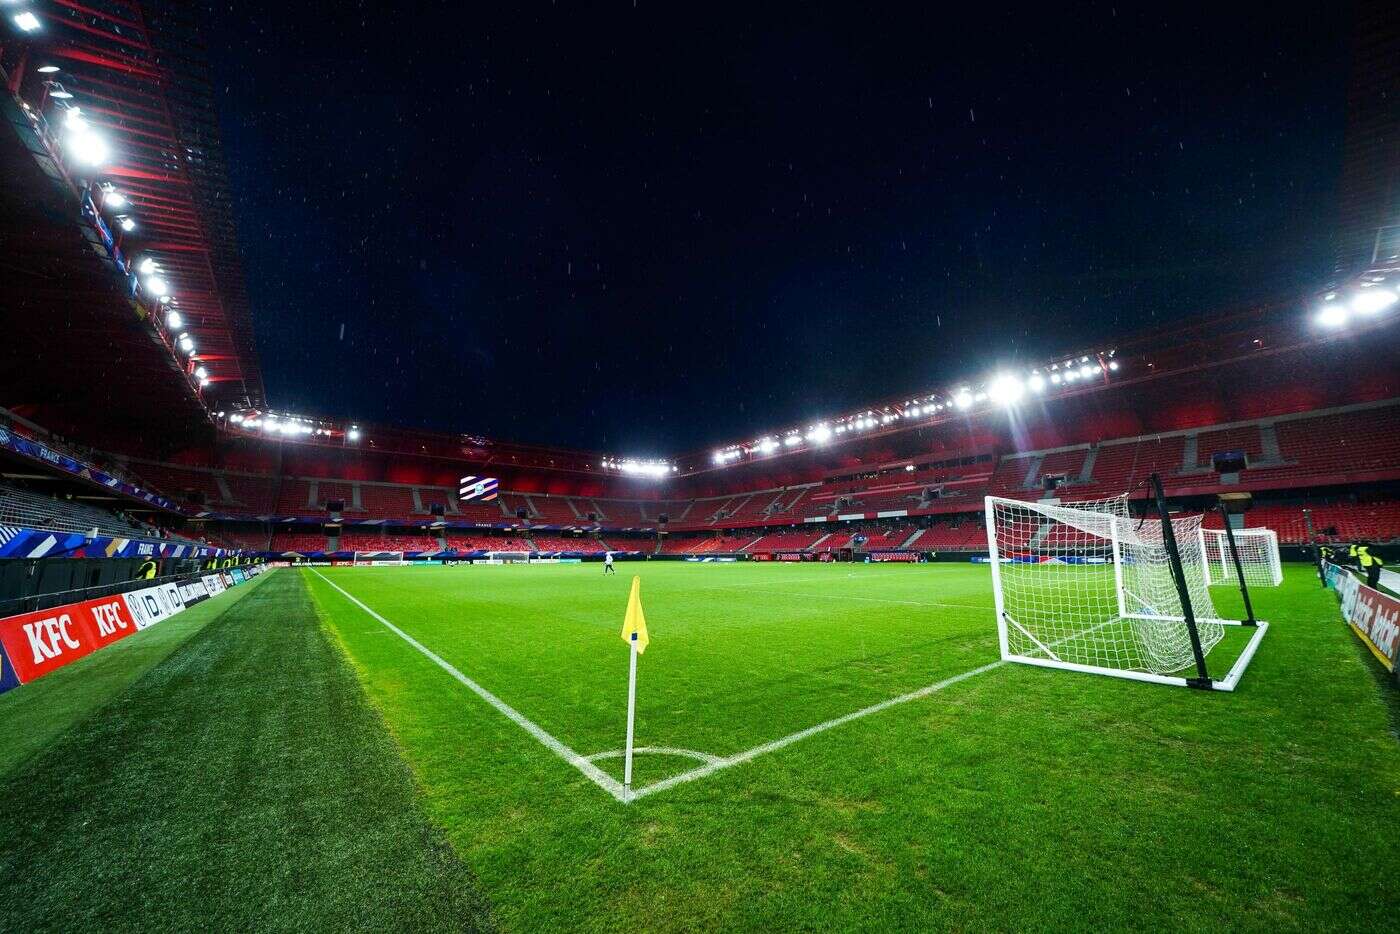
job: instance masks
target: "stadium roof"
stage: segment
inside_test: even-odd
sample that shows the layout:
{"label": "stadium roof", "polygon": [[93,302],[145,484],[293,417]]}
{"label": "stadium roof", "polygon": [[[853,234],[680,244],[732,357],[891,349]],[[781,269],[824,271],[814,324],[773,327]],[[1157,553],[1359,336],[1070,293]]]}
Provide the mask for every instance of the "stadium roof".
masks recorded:
{"label": "stadium roof", "polygon": [[[8,89],[22,110],[11,117],[31,153],[53,183],[96,208],[85,217],[71,216],[91,241],[97,239],[132,284],[132,297],[153,307],[168,293],[166,313],[148,315],[164,342],[176,345],[185,334],[194,351],[170,348],[180,369],[205,373],[194,382],[206,405],[262,405],[263,394],[212,96],[196,13],[189,4],[119,0],[97,4],[57,0],[24,0],[27,29],[11,16],[0,39]],[[147,395],[162,394],[170,383],[149,372],[128,374],[146,378]],[[169,310],[177,311],[179,326],[162,335]],[[67,232],[55,227],[46,234],[56,242]],[[130,363],[134,368],[151,365],[138,355]]]}

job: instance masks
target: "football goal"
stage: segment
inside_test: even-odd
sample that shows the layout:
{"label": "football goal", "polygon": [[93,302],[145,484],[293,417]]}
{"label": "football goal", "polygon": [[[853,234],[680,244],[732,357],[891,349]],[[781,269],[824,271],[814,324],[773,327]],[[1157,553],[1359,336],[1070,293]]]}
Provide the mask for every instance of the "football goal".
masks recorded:
{"label": "football goal", "polygon": [[1207,586],[1199,516],[1168,519],[1131,517],[1125,495],[1103,500],[1062,504],[1037,503],[987,496],[986,519],[1001,656],[1010,661],[1168,684],[1232,690],[1252,657],[1268,624],[1260,623],[1224,678],[1211,679],[1205,659],[1224,637],[1226,627],[1242,625],[1217,613]]}
{"label": "football goal", "polygon": [[392,566],[403,565],[407,563],[403,551],[356,551],[353,555],[353,564],[359,566]]}
{"label": "football goal", "polygon": [[[1245,583],[1251,586],[1279,586],[1283,578],[1277,535],[1272,529],[1232,529]],[[1201,528],[1198,533],[1200,537],[1206,584],[1211,585],[1238,585],[1239,580],[1225,530]]]}

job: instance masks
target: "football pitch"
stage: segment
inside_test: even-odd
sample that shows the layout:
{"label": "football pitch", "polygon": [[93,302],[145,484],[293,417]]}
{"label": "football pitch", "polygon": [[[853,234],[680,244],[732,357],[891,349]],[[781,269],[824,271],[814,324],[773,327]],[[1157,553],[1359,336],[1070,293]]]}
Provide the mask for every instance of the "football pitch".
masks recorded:
{"label": "football pitch", "polygon": [[[1308,567],[1289,566],[1283,587],[1254,590],[1256,609],[1272,628],[1235,694],[1215,694],[1000,663],[987,567],[972,565],[627,563],[605,578],[600,565],[311,568],[267,574],[220,612],[206,605],[72,667],[100,662],[112,684],[75,699],[70,668],[0,700],[0,723],[38,723],[34,706],[64,698],[71,708],[21,746],[0,744],[0,774],[23,789],[1,826],[0,902],[12,923],[31,923],[19,879],[65,868],[83,920],[141,925],[119,867],[141,859],[138,876],[176,901],[152,917],[177,926],[186,915],[260,926],[453,926],[508,929],[1073,928],[1100,927],[1387,928],[1395,919],[1400,773],[1394,702]],[[632,576],[639,573],[652,645],[638,663],[635,767],[630,802],[621,789],[628,655],[619,634]],[[88,802],[114,769],[130,780],[172,770],[161,757],[181,757],[184,787],[174,783],[138,814],[110,814]],[[192,894],[178,883],[214,839],[225,849],[216,865],[252,878]],[[1221,613],[1238,614],[1238,594],[1219,586],[1211,591]],[[247,795],[226,786],[228,771],[246,770]],[[129,710],[112,737],[100,711]],[[104,819],[123,822],[123,834],[92,836]],[[135,711],[163,722],[152,740]],[[52,814],[54,795],[74,814]],[[53,789],[88,776],[83,789]],[[50,807],[20,828],[15,819]]]}

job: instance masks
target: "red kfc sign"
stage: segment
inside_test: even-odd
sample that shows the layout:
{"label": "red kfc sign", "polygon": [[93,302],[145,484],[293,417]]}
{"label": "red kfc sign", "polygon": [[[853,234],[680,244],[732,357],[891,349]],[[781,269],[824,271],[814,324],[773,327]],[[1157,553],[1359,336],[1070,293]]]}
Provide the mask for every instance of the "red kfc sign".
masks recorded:
{"label": "red kfc sign", "polygon": [[28,613],[0,620],[0,639],[21,683],[28,683],[136,631],[136,627],[121,596],[117,596]]}

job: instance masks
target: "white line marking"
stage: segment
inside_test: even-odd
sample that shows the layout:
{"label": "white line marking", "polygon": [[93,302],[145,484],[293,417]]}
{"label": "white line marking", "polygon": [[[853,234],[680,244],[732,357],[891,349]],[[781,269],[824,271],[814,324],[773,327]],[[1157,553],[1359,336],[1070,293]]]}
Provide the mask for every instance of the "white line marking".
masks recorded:
{"label": "white line marking", "polygon": [[[633,754],[671,755],[696,759],[708,763],[720,762],[721,757],[701,752],[675,747],[634,747]],[[603,759],[616,758],[621,758],[625,756],[625,750],[620,749],[604,751],[587,756],[588,761],[595,762]]]}
{"label": "white line marking", "polygon": [[588,778],[619,801],[626,801],[622,784],[601,771],[589,759],[576,752],[467,676],[318,571],[311,569],[315,575],[425,656],[466,687],[527,732],[548,749],[577,769]]}
{"label": "white line marking", "polygon": [[967,679],[1005,665],[1005,661],[999,660],[948,678],[912,692],[895,697],[813,726],[731,756],[723,757],[691,770],[632,791],[632,800],[713,774],[721,770],[747,762],[761,755],[778,750],[798,741],[863,717],[886,710],[891,707],[920,699]]}

